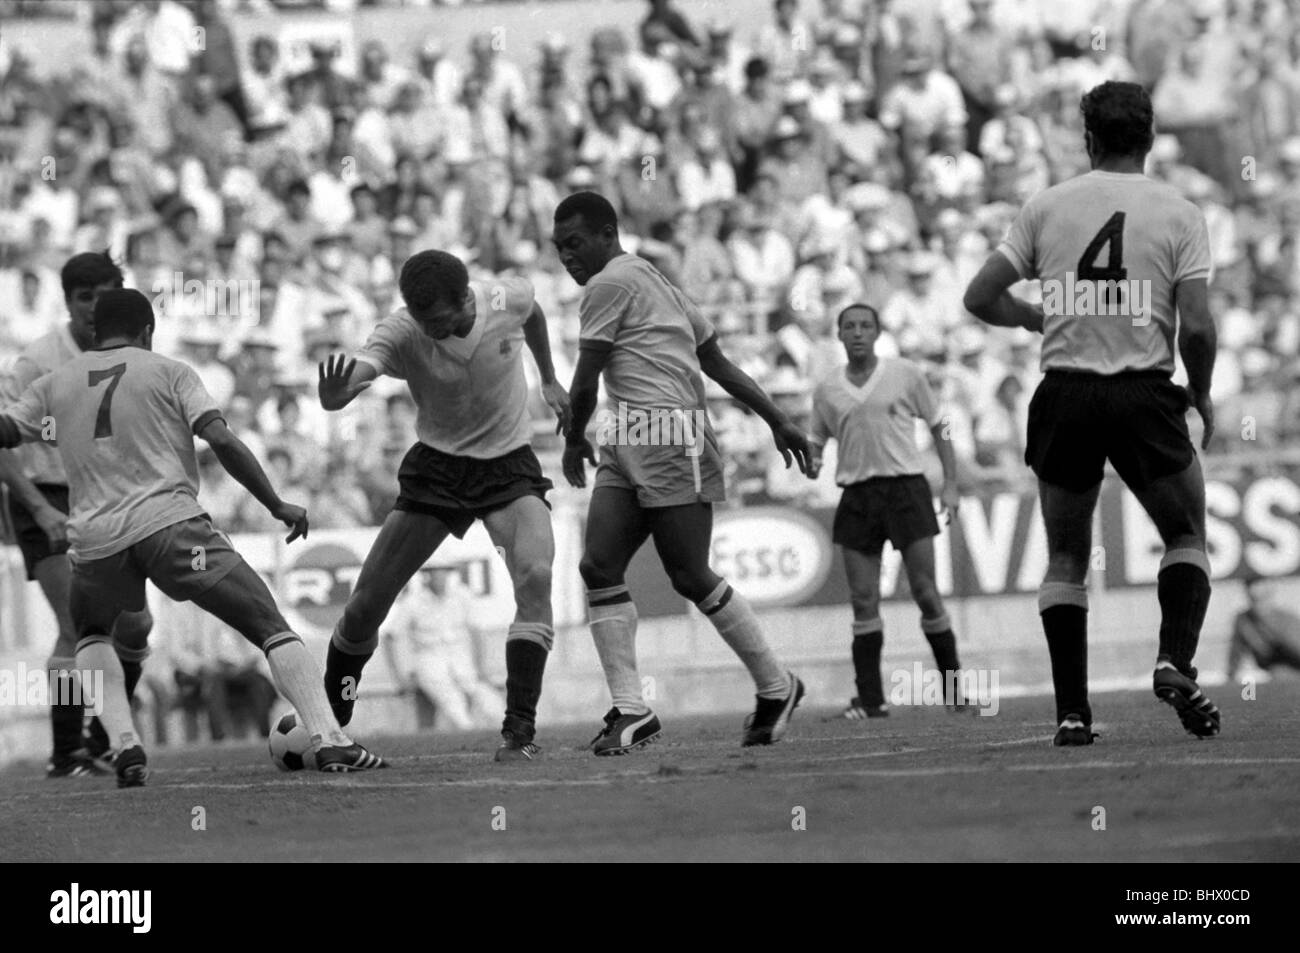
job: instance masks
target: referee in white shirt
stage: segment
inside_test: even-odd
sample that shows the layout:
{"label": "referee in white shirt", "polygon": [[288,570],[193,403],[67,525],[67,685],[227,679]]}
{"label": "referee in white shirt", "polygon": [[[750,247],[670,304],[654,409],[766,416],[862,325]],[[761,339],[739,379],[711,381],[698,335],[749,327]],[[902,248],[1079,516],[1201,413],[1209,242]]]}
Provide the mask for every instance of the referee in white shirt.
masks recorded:
{"label": "referee in white shirt", "polygon": [[833,540],[842,550],[854,615],[852,651],[858,693],[842,716],[853,720],[887,715],[880,670],[884,631],[879,614],[881,557],[886,539],[902,554],[911,593],[921,611],[921,627],[944,677],[946,704],[964,709],[964,702],[946,687],[956,686],[959,667],[956,639],[935,583],[934,537],[940,530],[915,440],[915,418],[921,418],[931,430],[945,476],[940,501],[949,522],[959,503],[954,452],[922,368],[907,359],[877,357],[874,348],[880,332],[880,318],[874,307],[860,303],[847,306],[837,317],[838,335],[847,352],[848,364],[816,387],[813,399],[812,424],[814,452],[812,476],[821,468],[821,450],[831,438],[838,442],[837,484],[844,489],[834,520]]}

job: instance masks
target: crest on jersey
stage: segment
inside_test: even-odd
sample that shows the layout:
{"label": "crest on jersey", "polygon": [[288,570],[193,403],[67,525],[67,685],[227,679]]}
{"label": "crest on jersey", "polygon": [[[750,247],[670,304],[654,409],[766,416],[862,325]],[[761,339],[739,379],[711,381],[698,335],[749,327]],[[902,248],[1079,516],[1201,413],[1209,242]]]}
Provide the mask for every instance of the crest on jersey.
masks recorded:
{"label": "crest on jersey", "polygon": [[509,339],[504,339],[500,342],[499,349],[499,354],[503,356],[507,355],[511,353],[511,343]]}

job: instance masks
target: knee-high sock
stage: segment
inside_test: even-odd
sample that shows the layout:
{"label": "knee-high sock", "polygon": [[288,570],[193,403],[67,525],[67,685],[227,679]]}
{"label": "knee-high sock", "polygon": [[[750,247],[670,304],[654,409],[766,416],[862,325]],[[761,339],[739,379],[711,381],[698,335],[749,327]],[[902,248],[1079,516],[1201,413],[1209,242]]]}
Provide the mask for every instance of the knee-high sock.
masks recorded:
{"label": "knee-high sock", "polygon": [[611,694],[613,707],[626,714],[643,714],[649,711],[643,697],[635,650],[637,613],[626,584],[587,591],[590,629]]}
{"label": "knee-high sock", "polygon": [[47,661],[48,681],[52,694],[50,701],[50,711],[52,742],[52,754],[55,759],[68,756],[80,746],[81,741],[84,707],[79,699],[74,696],[72,670],[77,662],[73,657],[52,657]]}
{"label": "knee-high sock", "polygon": [[1038,603],[1050,654],[1058,723],[1070,714],[1078,715],[1087,724],[1091,724],[1091,710],[1088,701],[1087,678],[1087,593],[1084,585],[1061,582],[1045,582],[1040,589]]}
{"label": "knee-high sock", "polygon": [[548,655],[554,640],[553,627],[545,623],[531,622],[513,622],[508,631],[506,645],[507,688],[506,713],[503,729],[527,732],[530,738],[535,727],[537,706],[541,695],[544,671]]}
{"label": "knee-high sock", "polygon": [[[142,744],[135,729],[125,688],[125,677],[116,651],[107,635],[86,637],[79,643],[76,658],[77,668],[84,672],[102,674],[101,690],[91,700],[94,707],[99,709],[98,715],[113,745],[120,750]],[[83,678],[83,692],[94,691],[94,681],[101,681],[92,676],[92,685],[86,686]]]}
{"label": "knee-high sock", "polygon": [[326,744],[347,745],[351,743],[338,724],[322,689],[322,677],[318,665],[296,633],[285,631],[269,638],[263,647],[273,678],[278,689],[294,708],[309,733]]}
{"label": "knee-high sock", "polygon": [[946,613],[932,619],[921,617],[921,626],[924,636],[930,645],[942,678],[945,696],[945,704],[964,704],[965,700],[959,696],[959,686],[955,680],[960,667],[955,636]]}
{"label": "knee-high sock", "polygon": [[745,665],[756,685],[756,695],[765,698],[784,698],[790,689],[789,679],[765,641],[759,621],[746,600],[724,580],[707,596],[696,604],[711,622],[719,634]]}
{"label": "knee-high sock", "polygon": [[881,658],[883,646],[883,621],[879,617],[869,620],[853,621],[852,656],[859,702],[866,707],[875,708],[885,704],[881,673]]}
{"label": "knee-high sock", "polygon": [[372,633],[365,641],[357,642],[344,639],[342,633],[342,620],[333,631],[327,654],[324,677],[327,697],[332,702],[356,699],[360,678],[365,665],[375,652],[378,644],[378,632]]}
{"label": "knee-high sock", "polygon": [[1195,670],[1192,665],[1210,598],[1209,564],[1204,552],[1193,549],[1169,550],[1162,560],[1157,578],[1158,597],[1162,612],[1159,640],[1158,661],[1170,661],[1184,675],[1195,678]]}

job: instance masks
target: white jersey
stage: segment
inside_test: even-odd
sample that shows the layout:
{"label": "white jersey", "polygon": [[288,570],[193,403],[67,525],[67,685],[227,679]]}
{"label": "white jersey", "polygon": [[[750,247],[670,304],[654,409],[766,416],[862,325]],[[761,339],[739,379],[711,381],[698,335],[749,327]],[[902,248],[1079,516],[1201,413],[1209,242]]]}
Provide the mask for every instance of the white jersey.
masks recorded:
{"label": "white jersey", "polygon": [[406,381],[417,408],[417,436],[422,443],[444,453],[478,459],[495,459],[531,442],[531,426],[527,412],[527,385],[521,354],[525,345],[523,327],[533,309],[533,286],[524,278],[505,277],[487,281],[470,281],[476,304],[476,318],[469,335],[436,341],[426,335],[403,307],[379,323],[356,358],[386,375]]}
{"label": "white jersey", "polygon": [[[0,403],[17,402],[31,384],[44,375],[63,366],[83,353],[81,348],[72,336],[68,325],[66,321],[30,344],[19,358],[0,397]],[[23,444],[15,450],[24,476],[34,484],[67,486],[68,479],[60,454],[54,446],[44,442]]]}
{"label": "white jersey", "polygon": [[1199,209],[1170,187],[1141,175],[1094,170],[1041,192],[1026,203],[999,249],[1024,279],[1042,279],[1045,318],[1041,368],[1087,371],[1104,375],[1139,370],[1175,371],[1176,291],[1179,282],[1210,277],[1211,261],[1207,224]]}

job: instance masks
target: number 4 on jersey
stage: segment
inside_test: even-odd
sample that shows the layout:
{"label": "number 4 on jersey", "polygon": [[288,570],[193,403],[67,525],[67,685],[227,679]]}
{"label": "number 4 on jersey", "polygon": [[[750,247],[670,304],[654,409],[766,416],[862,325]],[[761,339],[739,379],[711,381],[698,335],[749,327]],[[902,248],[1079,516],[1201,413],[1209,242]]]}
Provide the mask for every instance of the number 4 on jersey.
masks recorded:
{"label": "number 4 on jersey", "polygon": [[90,371],[88,375],[88,385],[93,388],[107,380],[109,383],[103,397],[97,414],[94,438],[98,439],[113,436],[111,412],[113,395],[126,369],[126,363],[121,363],[102,370]]}
{"label": "number 4 on jersey", "polygon": [[[1123,265],[1123,234],[1126,212],[1117,211],[1111,215],[1085,248],[1076,267],[1076,275],[1079,280],[1106,282],[1121,282],[1127,279],[1127,270]],[[1109,246],[1107,265],[1100,268],[1096,263],[1103,246]],[[1103,284],[1101,300],[1105,303],[1110,285]],[[1116,285],[1121,295],[1124,286]]]}

